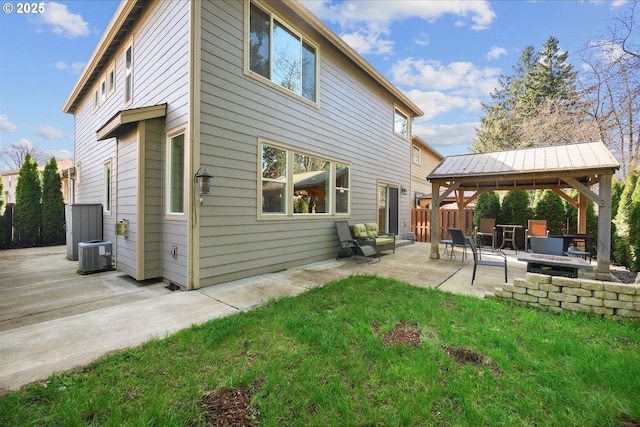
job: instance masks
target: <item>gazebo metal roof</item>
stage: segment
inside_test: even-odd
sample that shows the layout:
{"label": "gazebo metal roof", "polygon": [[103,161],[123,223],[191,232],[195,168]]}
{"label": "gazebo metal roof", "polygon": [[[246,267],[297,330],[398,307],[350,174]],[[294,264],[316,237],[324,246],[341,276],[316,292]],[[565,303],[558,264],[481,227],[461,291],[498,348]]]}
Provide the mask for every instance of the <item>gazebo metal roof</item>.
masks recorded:
{"label": "gazebo metal roof", "polygon": [[590,186],[597,183],[597,176],[604,174],[613,175],[620,165],[602,142],[591,142],[565,145],[452,156],[446,157],[432,172],[427,178],[431,182],[445,183],[454,181],[460,184],[458,188],[466,190],[497,190],[545,188],[568,188],[573,186],[563,180],[563,177],[572,177],[583,185]]}

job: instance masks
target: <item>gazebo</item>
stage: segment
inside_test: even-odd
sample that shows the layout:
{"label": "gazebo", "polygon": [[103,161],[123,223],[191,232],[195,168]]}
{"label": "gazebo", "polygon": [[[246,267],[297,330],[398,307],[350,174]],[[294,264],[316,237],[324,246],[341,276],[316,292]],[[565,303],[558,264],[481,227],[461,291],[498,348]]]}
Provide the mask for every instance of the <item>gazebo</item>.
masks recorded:
{"label": "gazebo", "polygon": [[[578,209],[578,233],[586,233],[586,212],[589,198],[598,206],[598,226],[596,279],[610,280],[611,222],[611,193],[612,177],[621,166],[602,142],[574,144],[452,156],[446,157],[432,172],[427,178],[432,184],[433,199],[431,213],[431,249],[430,258],[439,259],[439,208],[442,201],[455,192],[459,213],[482,192],[494,190],[514,190],[551,189]],[[579,196],[577,201],[568,196],[562,189],[573,188],[578,190]],[[460,216],[459,228],[466,229],[464,214]],[[470,198],[464,196],[465,191],[474,191]],[[597,186],[597,193],[593,188]]]}

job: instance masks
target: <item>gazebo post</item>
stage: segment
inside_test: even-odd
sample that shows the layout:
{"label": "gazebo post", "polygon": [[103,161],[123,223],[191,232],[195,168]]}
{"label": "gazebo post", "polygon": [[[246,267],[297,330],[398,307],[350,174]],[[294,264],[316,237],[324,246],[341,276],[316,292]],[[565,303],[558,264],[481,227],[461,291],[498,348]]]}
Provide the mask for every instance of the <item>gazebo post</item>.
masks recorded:
{"label": "gazebo post", "polygon": [[581,192],[578,192],[578,200],[577,223],[577,233],[582,234],[586,234],[586,228],[587,220],[586,216],[588,203],[588,197]]}
{"label": "gazebo post", "polygon": [[432,182],[432,192],[431,215],[431,246],[430,259],[440,259],[439,248],[439,243],[440,239],[439,232],[439,220],[440,216],[439,212],[440,198],[440,182]]}
{"label": "gazebo post", "polygon": [[467,231],[466,216],[464,200],[464,190],[458,189],[456,192],[456,198],[458,217],[458,226],[462,231],[465,236],[467,235]]}
{"label": "gazebo post", "polygon": [[599,280],[611,280],[610,269],[611,233],[612,204],[611,197],[612,175],[601,175],[599,182],[599,191],[600,199],[598,220],[597,257],[597,265],[595,278]]}

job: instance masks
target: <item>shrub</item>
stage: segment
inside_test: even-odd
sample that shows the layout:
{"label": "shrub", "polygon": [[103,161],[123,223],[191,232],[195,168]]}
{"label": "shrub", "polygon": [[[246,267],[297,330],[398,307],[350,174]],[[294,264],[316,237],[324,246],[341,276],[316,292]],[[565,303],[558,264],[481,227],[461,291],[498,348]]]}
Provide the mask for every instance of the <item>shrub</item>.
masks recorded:
{"label": "shrub", "polygon": [[566,226],[566,214],[564,204],[562,198],[552,190],[548,189],[543,190],[534,207],[536,219],[542,219],[547,220],[547,228],[550,235],[559,235],[564,234]]}
{"label": "shrub", "polygon": [[630,266],[631,256],[629,244],[629,236],[630,232],[629,219],[629,214],[631,207],[631,201],[638,177],[638,171],[634,170],[629,172],[625,181],[623,190],[621,194],[617,212],[614,221],[616,228],[616,238],[614,241],[614,254],[616,261],[621,265],[628,267]]}
{"label": "shrub", "polygon": [[479,226],[481,218],[494,218],[497,220],[500,214],[501,207],[498,192],[493,191],[482,192],[478,197],[474,211],[473,220],[474,226]]}
{"label": "shrub", "polygon": [[28,153],[20,170],[16,190],[15,214],[14,218],[15,238],[19,246],[32,246],[40,243],[40,231],[42,220],[42,212],[40,203],[42,194],[40,176],[37,164]]}
{"label": "shrub", "polygon": [[45,167],[43,175],[42,200],[42,235],[44,244],[60,244],[64,242],[64,201],[61,189],[61,180],[59,175],[57,162],[55,158],[51,158]]}
{"label": "shrub", "polygon": [[631,205],[629,211],[629,217],[628,221],[629,225],[629,236],[630,262],[629,269],[634,272],[640,272],[640,186],[637,182],[631,197]]}

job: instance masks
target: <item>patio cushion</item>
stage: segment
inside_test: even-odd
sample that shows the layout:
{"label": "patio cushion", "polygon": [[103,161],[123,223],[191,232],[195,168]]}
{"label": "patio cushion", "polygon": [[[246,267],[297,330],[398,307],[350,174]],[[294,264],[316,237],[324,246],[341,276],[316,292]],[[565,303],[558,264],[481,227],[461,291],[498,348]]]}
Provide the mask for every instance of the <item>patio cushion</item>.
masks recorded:
{"label": "patio cushion", "polygon": [[377,246],[390,245],[394,244],[395,243],[395,239],[392,237],[376,237],[375,240]]}
{"label": "patio cushion", "polygon": [[366,233],[368,237],[373,238],[378,238],[379,234],[378,224],[374,223],[365,223]]}
{"label": "patio cushion", "polygon": [[354,224],[352,227],[354,237],[356,238],[363,237],[368,237],[367,234],[365,224]]}

